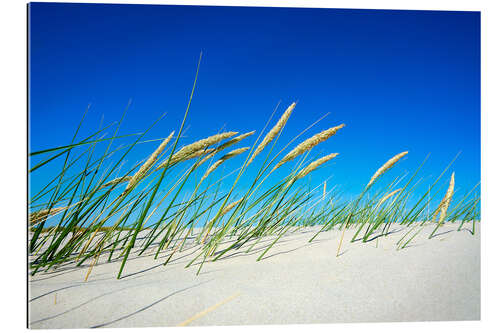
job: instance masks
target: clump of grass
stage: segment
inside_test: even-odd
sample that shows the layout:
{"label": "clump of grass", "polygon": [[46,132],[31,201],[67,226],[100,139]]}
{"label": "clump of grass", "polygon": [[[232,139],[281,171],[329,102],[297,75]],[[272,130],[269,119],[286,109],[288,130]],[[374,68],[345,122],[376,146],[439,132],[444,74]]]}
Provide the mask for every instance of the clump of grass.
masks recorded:
{"label": "clump of grass", "polygon": [[[365,194],[376,181],[378,179],[386,172],[394,166],[400,159],[408,154],[408,150],[398,154],[393,157],[383,164],[373,175],[367,184],[365,188],[355,202],[348,217],[345,222],[344,226],[337,251],[337,257],[339,256],[345,232],[354,214],[358,207],[359,203]],[[359,232],[364,225],[363,222],[357,232]],[[353,236],[353,241],[357,234],[357,233]]]}
{"label": "clump of grass", "polygon": [[[118,135],[121,119],[110,138],[101,138],[102,128],[79,142],[76,137],[80,124],[70,144],[29,154],[31,159],[40,159],[30,171],[30,177],[37,177],[37,169],[60,162],[61,168],[39,193],[33,193],[30,201],[29,230],[33,233],[29,243],[29,253],[35,257],[30,263],[31,273],[72,262],[79,266],[91,261],[85,279],[89,278],[92,268],[104,253],[109,260],[120,259],[121,264],[117,277],[120,278],[132,249],[141,255],[152,250],[156,259],[166,251],[165,266],[174,255],[187,247],[196,249],[196,257],[186,265],[198,265],[198,274],[207,260],[215,261],[246,244],[251,252],[266,236],[274,237],[273,241],[258,253],[258,262],[285,234],[317,225],[319,230],[309,242],[322,233],[338,228],[342,232],[337,252],[339,256],[346,228],[357,227],[352,243],[359,234],[364,243],[377,233],[388,235],[392,222],[407,226],[416,223],[397,245],[403,248],[421,231],[414,232],[425,215],[425,203],[430,201],[430,194],[448,168],[441,174],[415,204],[410,204],[422,179],[415,179],[423,164],[407,179],[405,173],[380,190],[374,188],[378,179],[407,155],[407,151],[397,154],[386,162],[374,173],[361,193],[352,201],[344,199],[338,183],[332,187],[332,194],[326,191],[326,179],[313,189],[304,184],[306,176],[338,155],[334,153],[310,161],[308,157],[318,144],[329,139],[346,125],[341,124],[315,134],[297,145],[279,160],[281,153],[309,128],[292,140],[278,153],[272,153],[297,103],[291,103],[261,141],[258,137],[253,144],[226,152],[229,147],[238,145],[256,132],[252,131],[237,136],[235,131],[219,133],[178,148],[196,83],[198,69],[182,123],[174,136],[173,130],[166,138],[154,139],[161,142],[145,161],[127,167],[125,161],[132,149],[152,141],[143,139],[156,122],[144,132],[132,135]],[[459,201],[453,201],[455,180],[453,172],[446,194],[434,214],[442,213],[430,238],[446,220],[462,220],[459,231],[465,220],[474,221],[472,233],[475,233],[475,221],[480,219],[480,196],[471,197],[475,187]],[[285,171],[281,166],[292,161],[297,161],[292,171],[272,179],[269,174]],[[255,164],[255,159],[269,145],[268,154],[260,167]],[[220,166],[230,159],[224,166],[234,163],[234,169],[219,176]],[[197,175],[201,164],[215,160],[201,175]],[[114,148],[115,140],[130,139],[134,141]],[[105,144],[106,148],[100,156],[96,147]],[[259,171],[255,174],[248,171],[250,164]],[[245,185],[238,184],[245,178]],[[159,163],[163,153],[166,157]],[[145,236],[137,238],[142,231]]]}
{"label": "clump of grass", "polygon": [[[259,261],[287,232],[309,226],[320,225],[320,229],[310,241],[320,233],[339,226],[342,231],[337,256],[340,250],[345,231],[350,225],[356,225],[358,229],[353,240],[365,226],[364,243],[382,224],[387,235],[391,221],[409,225],[422,216],[422,197],[416,205],[407,209],[408,198],[418,185],[412,183],[418,171],[401,187],[394,189],[404,177],[395,180],[385,189],[365,200],[365,195],[384,174],[406,155],[407,151],[395,155],[376,171],[355,201],[339,203],[339,199],[326,198],[326,181],[321,183],[322,190],[313,203],[314,192],[294,185],[321,166],[336,157],[337,153],[328,154],[305,165],[308,153],[318,144],[333,136],[344,124],[330,128],[315,135],[297,145],[266,174],[267,169],[279,153],[269,162],[265,162],[247,190],[238,200],[228,201],[239,179],[244,175],[249,162],[278,136],[296,105],[292,104],[258,146],[236,148],[224,154],[211,165],[196,182],[189,198],[180,199],[179,195],[198,167],[219,153],[253,135],[253,131],[234,137],[238,132],[226,132],[196,141],[175,151],[179,135],[168,157],[155,170],[153,166],[174,136],[173,132],[163,140],[145,162],[136,164],[123,175],[109,179],[111,172],[88,182],[87,175],[94,175],[107,155],[92,163],[89,156],[86,169],[69,178],[64,177],[53,190],[59,191],[46,203],[37,203],[38,207],[47,206],[30,214],[31,231],[42,235],[40,239],[31,239],[31,249],[38,256],[31,264],[33,274],[40,269],[75,260],[78,266],[90,259],[90,267],[85,278],[89,276],[92,268],[103,253],[123,259],[118,277],[120,277],[131,250],[135,246],[138,233],[146,230],[148,234],[138,249],[141,255],[160,238],[155,257],[162,251],[169,252],[165,265],[175,253],[182,250],[197,221],[206,220],[200,226],[201,232],[194,242],[200,246],[197,258],[203,258],[199,264],[198,273],[209,256],[215,260],[248,242],[252,242],[248,252],[265,237],[274,235],[275,239],[257,256]],[[222,163],[248,151],[249,155],[239,168],[230,191],[210,191],[218,187],[230,174],[210,182],[208,176],[214,174]],[[466,200],[470,193],[451,209],[452,218],[477,218],[478,198]],[[264,185],[268,175],[284,164],[302,155],[302,159],[290,173],[274,184]],[[433,234],[443,223],[450,208],[455,180],[453,173],[446,194],[437,210],[442,213]],[[171,183],[164,189],[162,198],[155,202],[155,195],[167,172]],[[59,224],[48,228],[43,226],[44,220],[57,218],[61,213]],[[176,177],[179,162],[194,161]],[[216,253],[216,249],[230,236],[229,246]],[[404,248],[420,230],[398,246]],[[127,182],[125,190],[118,192],[118,186]],[[210,215],[213,207],[220,207],[214,215]],[[105,226],[105,222],[115,220],[111,226]],[[44,196],[35,196],[34,204]],[[148,213],[153,203],[155,208]],[[68,174],[66,169],[60,174]],[[66,203],[59,206],[55,203]]]}

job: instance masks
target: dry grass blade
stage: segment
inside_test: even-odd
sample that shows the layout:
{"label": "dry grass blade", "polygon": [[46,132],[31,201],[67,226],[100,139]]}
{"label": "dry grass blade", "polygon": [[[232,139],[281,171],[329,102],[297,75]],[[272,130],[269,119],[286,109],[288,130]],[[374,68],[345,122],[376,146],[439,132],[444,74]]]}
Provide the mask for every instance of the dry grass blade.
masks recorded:
{"label": "dry grass blade", "polygon": [[[436,210],[435,210],[433,215],[431,221],[434,221],[442,209],[446,202],[446,197],[447,199],[448,190],[447,192],[439,204]],[[453,188],[454,186],[454,173],[452,174],[453,182]],[[450,181],[450,186],[451,184],[451,179]]]}
{"label": "dry grass blade", "polygon": [[238,204],[242,201],[243,198],[240,198],[240,199],[236,201],[231,203],[224,208],[220,216],[222,216],[226,214],[230,211]]}
{"label": "dry grass blade", "polygon": [[438,224],[438,226],[442,224],[446,216],[447,211],[453,195],[455,180],[455,176],[454,178],[455,173],[453,172],[451,176],[450,183],[444,198],[443,199],[440,211],[440,218]]}
{"label": "dry grass blade", "polygon": [[292,112],[296,105],[296,102],[293,102],[286,110],[276,124],[266,135],[256,149],[249,160],[248,164],[250,164],[259,153],[276,137],[286,124]]}
{"label": "dry grass blade", "polygon": [[50,216],[54,215],[69,208],[69,206],[64,206],[66,207],[55,207],[49,210],[47,209],[40,210],[35,212],[32,212],[29,217],[29,222],[30,226],[32,226],[39,223],[43,221]]}
{"label": "dry grass blade", "polygon": [[132,179],[132,176],[127,176],[123,177],[119,177],[107,182],[100,187],[99,189],[101,189],[107,187],[116,185],[121,183],[128,182]]}
{"label": "dry grass blade", "polygon": [[387,200],[402,190],[403,189],[399,188],[387,194],[379,201],[375,207],[375,210]]}
{"label": "dry grass blade", "polygon": [[188,325],[195,320],[199,318],[204,316],[210,312],[213,311],[222,305],[230,301],[240,295],[241,293],[237,292],[239,293],[237,293],[222,301],[200,312],[188,319],[177,325],[178,326],[186,326]]}
{"label": "dry grass blade", "polygon": [[379,168],[371,178],[365,189],[366,190],[384,173],[391,168],[402,158],[409,153],[406,151],[401,153],[400,153],[388,160],[383,166]]}
{"label": "dry grass blade", "polygon": [[[231,203],[224,208],[221,213],[217,215],[210,221],[208,225],[212,225],[216,220],[218,218],[220,218],[226,214],[230,211],[244,199],[242,198],[240,198],[240,199],[236,201]],[[204,244],[207,237],[210,232],[210,228],[205,234],[201,241],[201,244]]]}
{"label": "dry grass blade", "polygon": [[273,171],[275,170],[285,163],[290,161],[313,148],[313,147],[326,140],[332,136],[336,134],[337,131],[345,126],[345,124],[341,124],[341,125],[334,127],[328,129],[319,133],[304,141],[298,145],[286,155],[283,158],[273,169]]}
{"label": "dry grass blade", "polygon": [[158,169],[171,165],[178,162],[196,157],[201,156],[210,151],[205,148],[218,143],[237,134],[237,132],[225,132],[223,133],[214,135],[198,141],[183,147],[177,152],[173,155],[170,161],[166,160],[159,165]]}
{"label": "dry grass blade", "polygon": [[132,189],[144,176],[156,161],[158,157],[172,138],[174,134],[173,130],[170,135],[164,140],[150,156],[148,159],[131,178],[125,190],[128,191]]}

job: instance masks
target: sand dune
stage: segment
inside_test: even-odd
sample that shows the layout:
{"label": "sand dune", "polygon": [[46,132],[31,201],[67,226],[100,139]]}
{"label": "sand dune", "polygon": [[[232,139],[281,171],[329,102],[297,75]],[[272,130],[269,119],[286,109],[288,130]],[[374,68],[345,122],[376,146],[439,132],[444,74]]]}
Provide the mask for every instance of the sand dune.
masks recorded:
{"label": "sand dune", "polygon": [[272,238],[267,238],[247,253],[248,245],[230,253],[218,261],[205,263],[200,274],[196,275],[198,265],[183,268],[193,257],[196,247],[175,254],[169,265],[162,265],[168,253],[155,261],[152,255],[135,256],[128,260],[122,279],[115,279],[121,261],[97,264],[87,282],[83,281],[89,267],[64,266],[52,271],[39,273],[29,279],[29,323],[32,328],[140,327],[190,325],[310,324],[314,323],[480,320],[480,231],[474,236],[466,229],[456,233],[457,224],[447,224],[440,229],[437,236],[428,241],[432,227],[427,227],[404,250],[396,250],[396,243],[407,228],[394,226],[395,233],[367,243],[348,243],[354,231],[347,230],[341,256],[335,257],[340,236],[340,231],[323,232],[313,242],[308,243],[315,229],[304,229],[283,237],[266,255],[261,262],[255,260]]}

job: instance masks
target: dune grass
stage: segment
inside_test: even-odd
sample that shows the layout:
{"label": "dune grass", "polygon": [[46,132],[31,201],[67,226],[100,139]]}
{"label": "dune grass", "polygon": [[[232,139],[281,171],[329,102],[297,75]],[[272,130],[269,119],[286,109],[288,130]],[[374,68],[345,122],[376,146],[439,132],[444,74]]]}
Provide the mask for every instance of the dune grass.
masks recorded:
{"label": "dune grass", "polygon": [[[299,136],[288,142],[281,151],[275,152],[276,144],[298,105],[293,102],[283,113],[274,126],[253,138],[254,131],[240,135],[235,131],[217,133],[180,147],[181,139],[195,89],[199,65],[183,120],[178,129],[172,129],[166,137],[153,140],[144,140],[147,133],[164,115],[142,133],[119,135],[119,129],[127,110],[119,121],[77,140],[83,117],[70,144],[30,153],[30,162],[35,165],[28,170],[30,179],[37,177],[40,169],[59,161],[62,167],[38,193],[31,193],[29,204],[29,248],[31,274],[69,263],[91,265],[86,278],[101,255],[106,255],[108,261],[121,260],[117,278],[121,277],[132,249],[140,255],[153,252],[156,260],[162,254],[166,266],[174,254],[195,247],[198,255],[185,267],[198,264],[198,274],[206,261],[214,261],[250,242],[249,251],[265,237],[275,238],[259,253],[258,262],[285,234],[312,226],[319,226],[318,231],[309,241],[313,241],[320,233],[336,229],[343,231],[336,255],[340,254],[345,229],[357,228],[351,242],[366,242],[390,233],[393,224],[410,227],[398,243],[398,249],[404,249],[428,222],[436,225],[430,239],[445,221],[456,222],[460,231],[466,221],[473,221],[472,234],[480,217],[480,197],[476,191],[479,183],[464,195],[455,190],[455,173],[451,174],[446,193],[440,204],[431,210],[429,202],[447,185],[441,180],[450,170],[456,157],[421,195],[416,194],[424,178],[418,178],[427,158],[413,174],[404,173],[377,190],[373,188],[389,169],[395,169],[411,155],[405,150],[391,158],[382,156],[380,161],[389,158],[373,175],[362,192],[352,201],[345,200],[337,185],[327,192],[326,180],[312,190],[302,178],[338,159],[337,152],[312,158],[315,146],[342,133],[345,124],[336,124],[310,137],[282,156],[284,152]],[[125,160],[137,145],[152,141],[160,143],[152,152],[127,170]],[[220,176],[215,171],[229,160],[240,161],[239,167]],[[110,138],[98,137],[113,126],[117,126]],[[114,146],[115,140],[134,139],[131,143]],[[248,185],[243,192],[236,189],[243,178]],[[291,173],[282,167],[285,163],[291,166]],[[228,151],[229,146],[245,145]],[[186,186],[193,183],[194,187],[187,192]],[[439,221],[433,219],[440,213]]]}

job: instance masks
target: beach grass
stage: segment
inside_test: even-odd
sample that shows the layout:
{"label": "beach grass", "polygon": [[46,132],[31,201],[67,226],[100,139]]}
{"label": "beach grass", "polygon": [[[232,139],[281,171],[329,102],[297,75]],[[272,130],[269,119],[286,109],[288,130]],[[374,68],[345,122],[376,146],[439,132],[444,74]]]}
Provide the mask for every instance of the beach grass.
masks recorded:
{"label": "beach grass", "polygon": [[[163,138],[145,140],[147,134],[165,115],[161,117],[142,133],[119,134],[120,126],[126,114],[126,107],[121,120],[77,140],[85,114],[77,128],[70,144],[30,153],[29,178],[34,179],[41,170],[58,162],[62,166],[39,192],[30,194],[28,227],[30,234],[28,249],[33,259],[29,262],[31,274],[69,263],[79,266],[85,263],[91,265],[86,278],[101,255],[106,255],[108,260],[122,260],[116,277],[121,278],[131,252],[136,250],[139,255],[152,252],[157,260],[162,253],[165,266],[175,253],[184,251],[187,247],[196,248],[197,254],[186,266],[198,265],[198,274],[206,262],[215,261],[246,244],[250,244],[249,252],[265,237],[275,237],[261,252],[256,261],[261,260],[284,235],[311,226],[320,226],[310,242],[321,233],[334,229],[343,230],[337,249],[337,257],[341,252],[345,230],[352,228],[355,232],[350,243],[367,242],[390,233],[392,225],[410,226],[398,243],[398,249],[404,249],[427,224],[435,224],[431,239],[446,220],[457,224],[457,231],[461,231],[465,222],[473,221],[472,235],[480,218],[480,196],[477,191],[479,183],[464,195],[454,189],[461,179],[452,170],[454,159],[421,195],[417,194],[423,178],[419,178],[427,157],[414,172],[400,175],[376,188],[380,179],[411,156],[404,146],[394,157],[381,156],[381,165],[367,182],[362,192],[353,200],[346,200],[337,184],[327,191],[327,180],[311,190],[304,180],[306,175],[314,176],[315,169],[331,167],[330,161],[335,161],[347,152],[333,152],[315,157],[315,147],[347,130],[344,124],[334,124],[287,150],[304,132],[298,135],[277,153],[275,149],[288,120],[300,106],[295,102],[286,108],[273,127],[266,129],[271,119],[257,137],[253,137],[254,131],[240,135],[237,131],[216,132],[211,136],[180,145],[195,90],[199,64],[183,120],[178,129],[171,129]],[[127,169],[125,162],[133,148],[152,140],[160,144],[151,153]],[[213,172],[230,159],[239,163],[239,167],[223,175]],[[448,185],[440,205],[431,208],[430,203]],[[103,136],[104,130],[116,126],[110,138]],[[115,140],[133,140],[115,148]],[[248,185],[243,192],[238,187],[242,180]],[[291,172],[284,168],[285,163],[290,166]]]}

